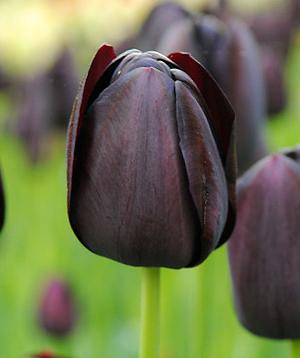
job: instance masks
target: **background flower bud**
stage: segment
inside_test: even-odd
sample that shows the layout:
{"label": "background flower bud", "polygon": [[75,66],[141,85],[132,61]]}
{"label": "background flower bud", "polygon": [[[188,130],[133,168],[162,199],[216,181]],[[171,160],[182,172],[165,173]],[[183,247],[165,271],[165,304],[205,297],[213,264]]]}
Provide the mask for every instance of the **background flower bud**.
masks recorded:
{"label": "background flower bud", "polygon": [[287,94],[286,85],[284,77],[284,65],[281,58],[274,53],[270,48],[266,47],[261,47],[261,55],[263,67],[263,72],[265,81],[267,100],[267,109],[269,115],[273,115],[279,113],[286,108],[287,100]]}
{"label": "background flower bud", "polygon": [[65,357],[64,357],[52,354],[51,352],[46,351],[44,352],[40,352],[40,353],[28,356],[26,357],[31,358],[67,358]]}
{"label": "background flower bud", "polygon": [[165,29],[181,20],[190,16],[189,12],[183,7],[178,4],[171,2],[164,2],[153,7],[137,34],[131,37],[124,40],[118,45],[117,49],[117,53],[121,53],[126,50],[133,48],[137,48],[143,51],[148,51],[156,49],[158,43],[159,43],[161,36]]}
{"label": "background flower bud", "polygon": [[68,206],[70,223],[75,233],[83,244],[96,253],[127,264],[147,266],[163,266],[176,268],[196,265],[205,259],[211,251],[227,239],[234,222],[234,198],[235,164],[232,144],[233,136],[233,112],[225,97],[203,67],[187,54],[174,53],[168,58],[156,52],[128,51],[116,58],[111,47],[104,44],[99,50],[93,61],[84,84],[76,100],[70,123],[68,141]]}
{"label": "background flower bud", "polygon": [[265,85],[259,53],[256,43],[246,24],[231,15],[227,14],[224,19],[211,15],[201,15],[195,18],[183,20],[173,25],[162,35],[161,40],[157,47],[158,51],[166,54],[172,51],[188,51],[207,68],[227,95],[236,113],[238,172],[242,173],[256,161],[267,154],[264,135],[266,112]]}
{"label": "background flower bud", "polygon": [[238,183],[238,212],[236,225],[228,246],[236,310],[240,321],[245,327],[255,334],[271,338],[294,339],[300,338],[300,244],[299,236],[300,228],[299,214],[300,210],[300,148],[283,153],[270,156],[262,160],[254,166],[241,177]]}
{"label": "background flower bud", "polygon": [[70,333],[74,326],[76,318],[75,309],[71,290],[67,283],[61,280],[52,280],[47,285],[42,295],[39,310],[39,319],[41,326],[48,334],[59,337],[65,336]]}

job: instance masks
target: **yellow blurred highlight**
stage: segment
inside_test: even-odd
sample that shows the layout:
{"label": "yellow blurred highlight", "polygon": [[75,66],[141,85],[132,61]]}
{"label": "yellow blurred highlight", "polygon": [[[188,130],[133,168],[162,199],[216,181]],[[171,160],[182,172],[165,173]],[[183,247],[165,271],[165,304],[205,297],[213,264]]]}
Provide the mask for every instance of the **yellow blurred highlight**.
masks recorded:
{"label": "yellow blurred highlight", "polygon": [[[17,75],[26,72],[30,72],[43,69],[51,64],[56,54],[64,43],[74,44],[80,61],[84,64],[102,42],[117,44],[119,40],[133,33],[142,22],[152,7],[161,1],[153,0],[112,0],[108,3],[104,0],[12,0],[5,2],[0,2],[0,63],[10,72]],[[249,4],[252,8],[257,5],[274,3],[283,0],[254,0],[247,2],[240,0],[229,1],[235,6],[242,6],[246,8]],[[186,0],[179,2],[191,9],[198,9],[205,4],[211,5],[217,1],[201,0]]]}

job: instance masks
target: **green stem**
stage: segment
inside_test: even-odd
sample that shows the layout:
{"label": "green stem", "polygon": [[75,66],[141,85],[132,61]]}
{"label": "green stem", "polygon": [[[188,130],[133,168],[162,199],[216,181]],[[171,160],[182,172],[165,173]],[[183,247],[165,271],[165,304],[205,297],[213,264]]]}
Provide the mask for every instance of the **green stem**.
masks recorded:
{"label": "green stem", "polygon": [[159,346],[160,324],[160,268],[142,268],[142,278],[141,317],[141,325],[140,348],[140,358],[157,358],[159,354]]}
{"label": "green stem", "polygon": [[203,333],[201,324],[204,319],[203,300],[204,302],[204,287],[205,271],[202,265],[194,270],[195,279],[195,283],[194,288],[195,289],[194,296],[194,300],[193,319],[191,335],[191,357],[194,358],[199,357],[203,357],[203,339],[202,335]]}
{"label": "green stem", "polygon": [[291,343],[291,358],[299,358],[300,356],[300,341],[298,340],[292,340]]}

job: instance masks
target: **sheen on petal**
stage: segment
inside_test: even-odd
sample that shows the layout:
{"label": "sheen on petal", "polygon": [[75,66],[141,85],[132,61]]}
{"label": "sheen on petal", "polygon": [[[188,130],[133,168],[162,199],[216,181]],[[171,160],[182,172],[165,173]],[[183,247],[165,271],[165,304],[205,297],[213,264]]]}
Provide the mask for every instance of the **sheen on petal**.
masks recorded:
{"label": "sheen on petal", "polygon": [[213,249],[217,246],[225,226],[228,212],[228,196],[226,179],[217,147],[207,119],[196,98],[192,95],[187,86],[179,81],[176,81],[175,85],[176,91],[176,114],[181,151],[183,156],[188,179],[189,187],[190,192],[197,210],[198,216],[201,224],[202,234],[198,239],[200,244],[200,252],[195,257],[196,262],[191,263],[196,264],[204,260]]}
{"label": "sheen on petal", "polygon": [[73,230],[84,245],[96,253],[132,265],[178,267],[188,266],[192,259],[200,232],[196,210],[189,192],[183,159],[178,146],[178,140],[173,80],[152,67],[134,69],[114,82],[102,92],[84,119],[78,138],[78,143],[75,155],[72,188],[70,195],[69,217]]}

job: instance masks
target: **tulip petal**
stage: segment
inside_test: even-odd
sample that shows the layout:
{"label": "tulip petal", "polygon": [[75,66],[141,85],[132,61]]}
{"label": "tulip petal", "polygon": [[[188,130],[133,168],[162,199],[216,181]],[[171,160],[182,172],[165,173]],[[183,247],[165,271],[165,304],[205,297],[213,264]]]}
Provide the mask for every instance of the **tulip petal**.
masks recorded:
{"label": "tulip petal", "polygon": [[81,125],[82,117],[86,110],[91,95],[98,81],[104,72],[107,67],[116,56],[113,49],[110,45],[105,44],[100,47],[93,60],[86,78],[83,83],[75,100],[71,115],[69,127],[68,132],[68,146],[67,150],[68,166],[68,171],[67,175],[68,179],[68,199],[70,190],[69,186],[71,182],[70,178],[72,177],[72,162],[73,164],[75,145],[77,136]]}
{"label": "tulip petal", "polygon": [[200,248],[200,252],[195,255],[192,265],[202,262],[208,255],[218,244],[227,219],[228,207],[228,197],[226,180],[222,164],[214,138],[209,126],[208,121],[197,100],[192,94],[188,86],[180,81],[175,81],[176,101],[176,114],[181,151],[183,156],[189,184],[189,189],[195,205],[197,209],[198,216],[201,224],[202,236],[198,238]]}
{"label": "tulip petal", "polygon": [[219,150],[220,156],[224,166],[227,180],[227,187],[229,198],[229,206],[228,219],[222,236],[219,243],[220,247],[229,237],[233,229],[235,221],[235,212],[236,202],[235,195],[236,165],[235,134],[235,128],[234,113],[231,106],[222,91],[213,79],[201,64],[188,54],[184,53],[171,53],[168,57],[173,61],[189,75],[197,85],[201,95],[206,103],[204,110]]}
{"label": "tulip petal", "polygon": [[228,153],[230,149],[232,131],[234,120],[234,113],[227,99],[220,88],[209,74],[205,68],[190,55],[187,53],[172,53],[168,57],[173,61],[184,71],[189,75],[196,84],[207,105],[207,109],[210,115],[208,117],[217,145],[219,149],[221,158],[223,163],[226,163]]}
{"label": "tulip petal", "polygon": [[274,155],[260,161],[253,167],[239,180],[238,207],[237,223],[228,245],[231,270],[233,281],[235,303],[239,318],[242,324],[253,333],[270,338],[300,339],[300,251],[299,228],[300,198],[299,192],[300,184],[300,166],[297,162],[282,155]]}
{"label": "tulip petal", "polygon": [[102,92],[85,117],[77,141],[70,196],[69,215],[72,228],[83,244],[95,253],[132,265],[159,266],[178,268],[189,265],[193,257],[200,233],[199,223],[196,210],[189,192],[184,163],[178,145],[178,137],[175,113],[174,83],[172,79],[156,69],[150,67],[134,69],[116,80]]}

